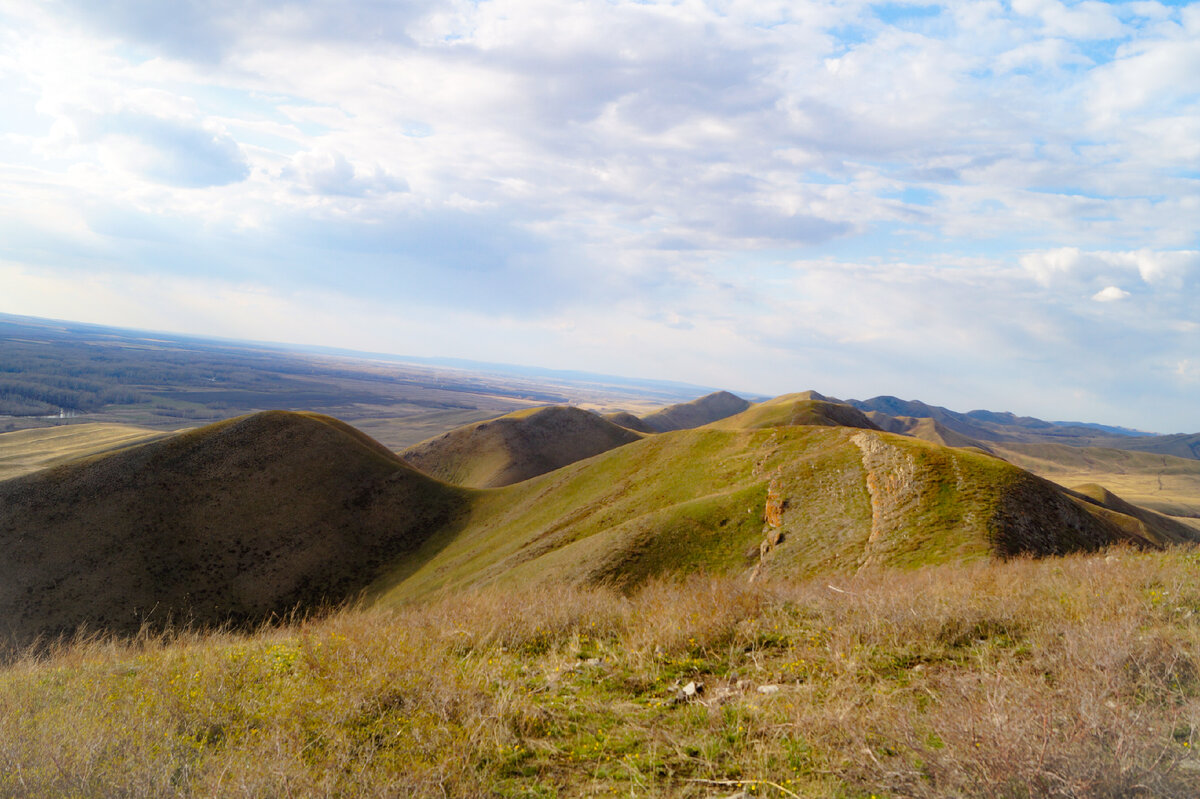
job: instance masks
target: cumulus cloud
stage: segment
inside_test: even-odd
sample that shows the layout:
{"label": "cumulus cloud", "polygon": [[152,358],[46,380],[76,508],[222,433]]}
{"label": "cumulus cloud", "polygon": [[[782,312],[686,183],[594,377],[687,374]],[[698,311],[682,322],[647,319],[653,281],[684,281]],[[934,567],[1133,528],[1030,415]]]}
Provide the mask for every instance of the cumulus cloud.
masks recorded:
{"label": "cumulus cloud", "polygon": [[1093,300],[1099,302],[1111,302],[1123,300],[1129,297],[1130,293],[1116,286],[1107,286],[1092,296]]}
{"label": "cumulus cloud", "polygon": [[[0,5],[0,220],[0,253],[28,265],[109,265],[113,273],[166,271],[221,280],[359,293],[359,300],[462,317],[513,347],[561,336],[557,357],[602,357],[605,340],[626,342],[622,356],[653,374],[655,358],[697,370],[700,382],[719,382],[719,358],[685,358],[685,348],[745,353],[724,367],[745,386],[782,357],[797,371],[849,382],[864,363],[892,394],[907,371],[953,392],[945,362],[982,381],[969,353],[995,353],[989,368],[1019,391],[1061,380],[1116,396],[1105,358],[1088,357],[1080,341],[1108,347],[1117,330],[1158,346],[1161,356],[1115,344],[1112,349],[1155,365],[1138,378],[1161,387],[1194,337],[1200,263],[1194,171],[1199,127],[1200,15],[1194,6],[1017,0],[1012,3],[882,4],[822,0],[801,4],[501,0],[177,2],[52,0]],[[1149,321],[1126,318],[1135,303],[1096,304],[1126,291]],[[648,349],[617,329],[661,342]],[[1093,371],[1061,368],[1069,356]]]}
{"label": "cumulus cloud", "polygon": [[124,168],[145,178],[178,187],[191,188],[226,185],[244,180],[250,173],[249,165],[237,142],[226,133],[187,121],[126,112],[97,118],[84,136],[99,140],[103,156]]}
{"label": "cumulus cloud", "polygon": [[1138,250],[1134,251],[1083,251],[1078,248],[1067,247],[1028,253],[1021,256],[1020,264],[1040,285],[1047,286],[1105,281],[1112,275],[1129,274],[1137,277],[1149,288],[1176,291],[1192,283],[1200,273],[1200,251],[1191,250],[1169,251]]}
{"label": "cumulus cloud", "polygon": [[341,152],[324,150],[301,153],[294,157],[291,164],[281,172],[286,177],[294,178],[307,190],[321,195],[353,197],[364,197],[370,194],[376,194],[408,191],[408,183],[402,179],[391,175],[378,165],[371,169],[361,169],[352,164]]}

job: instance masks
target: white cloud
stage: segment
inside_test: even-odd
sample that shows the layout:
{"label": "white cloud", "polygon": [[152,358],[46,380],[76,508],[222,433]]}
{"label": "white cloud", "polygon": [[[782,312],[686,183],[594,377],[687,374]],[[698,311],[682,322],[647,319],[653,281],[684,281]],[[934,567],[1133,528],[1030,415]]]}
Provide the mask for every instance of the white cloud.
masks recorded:
{"label": "white cloud", "polygon": [[[1038,394],[1056,377],[1056,348],[1087,364],[1077,341],[1103,341],[1121,306],[1097,307],[1089,298],[1128,290],[1152,321],[1119,320],[1168,353],[1197,333],[1187,325],[1199,298],[1194,167],[1200,128],[1198,8],[1029,0],[927,6],[918,17],[867,3],[658,2],[513,0],[337,3],[330,0],[155,4],[150,1],[7,3],[0,2],[0,255],[27,268],[103,272],[114,285],[153,275],[171,285],[255,286],[273,323],[311,308],[287,292],[342,291],[351,322],[312,315],[348,342],[385,317],[354,303],[379,303],[424,321],[403,327],[415,337],[442,337],[438,319],[469,320],[447,354],[474,356],[472,340],[560,359],[605,357],[603,341],[620,342],[606,369],[671,363],[680,379],[774,380],[779,359],[816,376],[852,381],[861,363],[898,382],[909,372],[958,391],[942,374],[947,360],[970,372],[971,352],[987,352],[1019,400],[1023,364],[1039,362]],[[245,331],[231,315],[179,312],[199,332]],[[1106,366],[1068,378],[1096,396],[1114,395]],[[113,302],[115,317],[137,312]]]}
{"label": "white cloud", "polygon": [[1099,302],[1113,302],[1122,300],[1131,296],[1130,293],[1116,286],[1107,286],[1092,296],[1093,300]]}

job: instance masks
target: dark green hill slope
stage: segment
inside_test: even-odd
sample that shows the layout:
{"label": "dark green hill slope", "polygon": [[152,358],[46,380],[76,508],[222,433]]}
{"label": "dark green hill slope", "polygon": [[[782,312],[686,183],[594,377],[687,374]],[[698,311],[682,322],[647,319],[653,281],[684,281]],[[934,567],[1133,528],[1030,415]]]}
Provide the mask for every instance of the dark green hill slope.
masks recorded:
{"label": "dark green hill slope", "polygon": [[655,432],[640,418],[631,413],[624,411],[605,414],[602,418],[619,426],[641,433],[651,433]]}
{"label": "dark green hill slope", "polygon": [[640,439],[638,434],[587,411],[567,406],[548,406],[515,412],[499,418],[466,426],[413,446],[403,452],[403,460],[427,474],[450,483],[472,487],[497,487],[519,482]]}
{"label": "dark green hill slope", "polygon": [[419,546],[431,532],[444,526],[466,505],[466,493],[423,476],[367,436],[332,418],[306,414],[270,412],[230,420],[151,443],[0,482],[0,634],[21,643],[40,633],[67,632],[81,625],[123,631],[136,630],[143,620],[162,623],[170,616],[203,624],[248,621],[325,601],[340,601],[358,591],[386,565]]}
{"label": "dark green hill slope", "polygon": [[673,405],[642,418],[642,422],[653,431],[660,432],[696,428],[741,412],[751,406],[749,402],[729,392],[723,391],[710,394],[687,403]]}

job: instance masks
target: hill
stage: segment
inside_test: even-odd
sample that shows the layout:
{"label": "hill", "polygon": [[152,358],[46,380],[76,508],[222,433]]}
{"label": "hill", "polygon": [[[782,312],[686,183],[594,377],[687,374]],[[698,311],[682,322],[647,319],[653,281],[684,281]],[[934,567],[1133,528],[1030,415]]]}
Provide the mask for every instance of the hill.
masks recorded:
{"label": "hill", "polygon": [[669,406],[642,418],[642,423],[654,432],[664,432],[699,427],[744,411],[751,406],[749,402],[729,392],[719,391],[685,403]]}
{"label": "hill", "polygon": [[[488,585],[608,584],[631,588],[658,576],[705,572],[793,578],[1096,549],[1119,541],[1146,547],[1197,537],[1104,494],[1075,494],[990,455],[878,431],[854,409],[802,395],[779,398],[707,427],[642,437],[576,408],[543,408],[508,417],[494,430],[474,424],[443,448],[467,475],[501,475],[512,465],[512,440],[525,441],[526,468],[540,457],[571,458],[569,465],[499,488],[472,491],[427,477],[363,434],[329,417],[279,412],[257,414],[0,482],[0,614],[14,640],[87,626],[124,631],[174,615],[203,624],[252,621],[299,606],[338,602],[368,585],[372,600],[400,603],[445,590]],[[577,447],[609,443],[598,431],[626,442],[586,458]]]}
{"label": "hill", "polygon": [[621,411],[602,415],[604,419],[617,425],[641,433],[652,433],[656,432],[651,428],[639,417],[626,411]]}
{"label": "hill", "polygon": [[704,571],[805,576],[1031,554],[1044,555],[1091,549],[1121,541],[1149,547],[1155,544],[1110,511],[996,458],[967,450],[956,450],[902,436],[848,427],[780,426],[751,430],[696,429],[652,436],[517,485],[481,495],[460,527],[434,535],[416,554],[375,585],[372,593],[386,601],[402,601],[443,590],[496,582],[509,585],[551,582],[636,584],[657,575]]}
{"label": "hill", "polygon": [[1078,447],[1059,444],[1004,443],[993,446],[997,453],[1016,465],[1068,487],[1082,484],[1099,483],[1111,489],[1133,503],[1171,516],[1192,518],[1200,522],[1200,461],[1182,457],[1101,447]]}
{"label": "hill", "polygon": [[859,410],[848,405],[827,400],[812,392],[783,395],[764,402],[755,404],[740,413],[712,423],[711,427],[719,429],[761,429],[771,427],[805,425],[850,427],[876,430],[880,429],[875,423]]}
{"label": "hill", "polygon": [[144,622],[161,623],[172,617],[204,624],[251,621],[352,596],[385,566],[420,545],[431,531],[445,526],[465,503],[463,492],[421,475],[378,444],[339,421],[317,415],[269,412],[227,421],[135,447],[0,482],[0,634],[17,643],[81,626],[131,632]]}
{"label": "hill", "polygon": [[567,406],[550,406],[526,410],[459,428],[404,450],[402,456],[405,461],[425,473],[443,481],[470,487],[497,487],[519,482],[640,439],[638,434],[587,411]]}
{"label": "hill", "polygon": [[[879,396],[866,401],[848,400],[844,402],[868,413],[901,418],[931,419],[946,431],[979,442],[1067,444],[1071,446],[1112,448],[1196,459],[1200,459],[1200,434],[1148,435],[1124,428],[1078,422],[1051,422],[1031,417],[1021,417],[1011,413],[977,410],[962,413],[916,401],[907,401],[891,396]],[[886,429],[893,429],[888,424],[880,423]]]}

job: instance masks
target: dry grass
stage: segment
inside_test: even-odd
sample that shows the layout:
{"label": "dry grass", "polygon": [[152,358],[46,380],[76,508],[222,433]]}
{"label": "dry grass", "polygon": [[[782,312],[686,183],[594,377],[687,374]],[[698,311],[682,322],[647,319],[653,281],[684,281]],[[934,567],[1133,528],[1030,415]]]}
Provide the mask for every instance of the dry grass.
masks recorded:
{"label": "dry grass", "polygon": [[[7,796],[730,796],[930,796],[1031,797],[1195,796],[1200,779],[1200,614],[1200,552],[1178,549],[1162,553],[1115,551],[1099,555],[934,568],[851,579],[755,583],[725,577],[651,583],[634,594],[564,587],[523,593],[480,592],[396,610],[356,610],[243,635],[215,634],[78,642],[0,671],[0,794]],[[702,694],[681,700],[679,686],[703,682]]]}
{"label": "dry grass", "polygon": [[128,425],[85,423],[33,429],[0,434],[0,481],[81,458],[114,451],[137,444],[165,437],[168,433]]}

